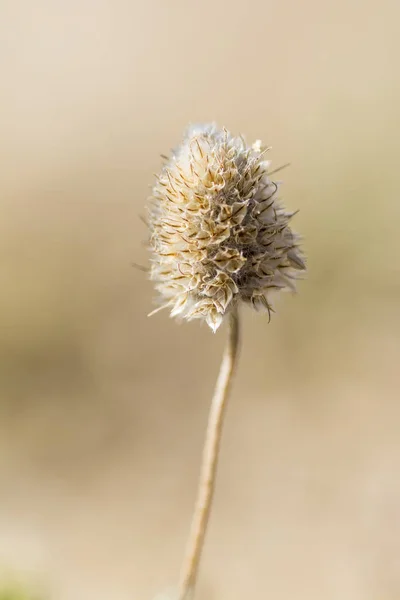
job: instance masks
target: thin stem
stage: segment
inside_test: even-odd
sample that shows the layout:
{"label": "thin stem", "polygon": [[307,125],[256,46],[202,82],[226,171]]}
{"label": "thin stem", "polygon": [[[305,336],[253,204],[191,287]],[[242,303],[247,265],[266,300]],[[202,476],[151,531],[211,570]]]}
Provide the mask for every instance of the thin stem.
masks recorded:
{"label": "thin stem", "polygon": [[229,315],[229,333],[210,410],[204,446],[201,470],[198,491],[187,548],[180,576],[178,600],[189,600],[194,592],[205,535],[209,518],[215,485],[217,465],[221,438],[224,413],[238,356],[239,342],[239,320],[236,306]]}

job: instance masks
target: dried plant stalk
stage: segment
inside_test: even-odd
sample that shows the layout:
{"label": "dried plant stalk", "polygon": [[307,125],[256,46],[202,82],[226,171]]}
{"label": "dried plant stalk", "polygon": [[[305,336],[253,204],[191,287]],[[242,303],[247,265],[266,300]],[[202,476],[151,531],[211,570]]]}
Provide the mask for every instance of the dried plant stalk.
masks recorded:
{"label": "dried plant stalk", "polygon": [[180,578],[178,600],[189,600],[193,595],[199,568],[200,561],[215,488],[217,466],[220,446],[223,422],[226,406],[237,361],[239,346],[239,321],[237,305],[229,313],[229,333],[210,410],[204,447],[198,492],[186,553],[183,563]]}
{"label": "dried plant stalk", "polygon": [[269,147],[263,147],[260,140],[249,146],[242,136],[233,136],[225,128],[220,129],[214,124],[190,126],[182,141],[165,163],[154,185],[148,211],[149,243],[152,254],[149,275],[159,293],[159,307],[152,314],[163,308],[169,308],[171,316],[182,320],[203,319],[214,333],[225,320],[229,320],[229,336],[210,412],[204,449],[199,488],[188,545],[181,573],[178,595],[173,600],[189,600],[193,596],[213,496],[224,412],[237,357],[239,341],[238,305],[243,303],[270,315],[273,310],[272,295],[281,290],[295,290],[296,280],[306,267],[299,236],[291,229],[290,222],[295,213],[286,211],[278,196],[279,185],[270,179],[270,162],[264,157]]}

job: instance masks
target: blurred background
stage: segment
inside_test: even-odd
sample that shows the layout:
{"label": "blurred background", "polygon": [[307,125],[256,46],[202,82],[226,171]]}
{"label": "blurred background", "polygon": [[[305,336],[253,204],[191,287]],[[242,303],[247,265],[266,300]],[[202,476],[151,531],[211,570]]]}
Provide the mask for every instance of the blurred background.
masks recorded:
{"label": "blurred background", "polygon": [[198,322],[179,326],[164,311],[148,319],[155,294],[145,275],[130,263],[147,264],[146,229],[140,219],[163,154],[177,144],[187,123],[214,121],[251,142],[259,138],[270,146],[274,168],[290,161],[291,166],[278,174],[286,206],[300,211],[292,226],[303,235],[309,271],[296,296],[284,295],[271,321],[243,309],[243,348],[224,432],[218,486],[198,586],[198,600],[241,600],[249,598],[283,600],[392,600],[400,598],[400,384],[399,171],[400,142],[399,5],[397,0],[368,1],[262,0],[248,2],[135,0],[2,0],[0,11],[0,192],[0,580],[42,590],[50,600],[147,600],[176,582],[193,505],[207,413],[226,333],[223,327],[216,336]]}

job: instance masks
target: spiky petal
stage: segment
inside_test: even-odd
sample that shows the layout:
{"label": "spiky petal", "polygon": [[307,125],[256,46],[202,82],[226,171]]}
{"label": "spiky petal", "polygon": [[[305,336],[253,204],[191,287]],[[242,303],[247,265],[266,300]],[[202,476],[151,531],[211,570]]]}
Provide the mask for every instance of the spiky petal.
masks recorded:
{"label": "spiky petal", "polygon": [[190,127],[183,141],[166,163],[154,187],[149,211],[150,243],[153,254],[150,276],[161,296],[161,308],[170,307],[172,316],[189,320],[203,318],[215,332],[234,303],[241,301],[248,303],[258,310],[271,311],[270,292],[275,289],[294,289],[297,273],[306,269],[298,244],[298,237],[288,225],[293,214],[287,213],[277,198],[278,185],[268,177],[269,162],[259,140],[249,148],[242,137],[233,137],[226,129],[220,130],[214,125]]}

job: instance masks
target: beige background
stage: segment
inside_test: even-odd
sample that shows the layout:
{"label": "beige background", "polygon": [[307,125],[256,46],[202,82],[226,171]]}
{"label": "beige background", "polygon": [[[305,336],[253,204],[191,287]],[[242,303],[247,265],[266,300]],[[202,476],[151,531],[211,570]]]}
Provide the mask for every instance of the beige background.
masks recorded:
{"label": "beige background", "polygon": [[0,175],[1,179],[0,258],[0,568],[4,578],[15,577],[46,587],[55,600],[146,600],[175,582],[190,520],[206,416],[226,332],[215,335],[198,323],[178,326],[163,312],[147,320],[154,293],[144,274],[131,267],[131,261],[146,264],[145,228],[140,219],[161,154],[177,143],[188,122],[214,120],[252,141],[258,138],[273,146],[274,167],[289,161],[292,166],[280,173],[286,205],[300,211],[294,225],[304,236],[310,271],[297,296],[284,296],[272,323],[244,309],[242,355],[225,429],[216,498],[199,581],[198,600],[394,600],[400,598],[400,571],[399,238],[399,3],[393,0],[211,2],[170,1],[2,0],[0,11]]}

